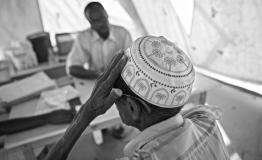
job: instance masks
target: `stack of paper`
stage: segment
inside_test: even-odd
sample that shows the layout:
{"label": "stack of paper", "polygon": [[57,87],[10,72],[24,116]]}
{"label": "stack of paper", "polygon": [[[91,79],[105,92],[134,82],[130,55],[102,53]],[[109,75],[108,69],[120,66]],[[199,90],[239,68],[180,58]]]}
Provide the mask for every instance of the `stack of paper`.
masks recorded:
{"label": "stack of paper", "polygon": [[45,73],[41,72],[34,75],[24,79],[8,84],[4,85],[5,86],[0,87],[0,95],[1,101],[5,102],[10,105],[12,105],[17,104],[21,102],[29,99],[35,96],[40,95],[41,92],[45,90],[54,88],[57,86],[56,85],[55,81],[51,80]]}
{"label": "stack of paper", "polygon": [[70,107],[68,101],[78,97],[79,95],[78,91],[73,88],[73,87],[69,85],[61,88],[56,89],[42,92],[35,111],[35,115],[37,115],[50,112],[55,110],[62,109],[70,109]]}

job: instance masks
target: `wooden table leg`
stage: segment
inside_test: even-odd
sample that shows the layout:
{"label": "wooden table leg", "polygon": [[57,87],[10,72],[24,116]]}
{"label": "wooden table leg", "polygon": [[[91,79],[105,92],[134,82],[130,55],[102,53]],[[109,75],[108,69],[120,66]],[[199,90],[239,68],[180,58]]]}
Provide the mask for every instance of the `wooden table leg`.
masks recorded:
{"label": "wooden table leg", "polygon": [[95,130],[97,131],[93,131],[92,133],[95,143],[99,145],[103,143],[103,135],[101,130]]}

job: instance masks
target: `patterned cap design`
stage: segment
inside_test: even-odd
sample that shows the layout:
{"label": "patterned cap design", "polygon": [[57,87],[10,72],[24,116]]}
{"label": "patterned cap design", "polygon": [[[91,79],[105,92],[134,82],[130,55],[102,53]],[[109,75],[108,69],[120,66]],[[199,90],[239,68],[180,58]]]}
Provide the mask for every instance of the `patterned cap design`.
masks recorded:
{"label": "patterned cap design", "polygon": [[195,74],[193,66],[188,56],[180,49],[173,43],[169,41],[163,37],[146,36],[137,39],[132,45],[132,46],[125,51],[125,53],[128,57],[128,61],[121,74],[122,78],[132,91],[141,98],[146,101],[157,106],[167,108],[172,108],[179,107],[185,104],[190,96],[193,84],[195,78]]}

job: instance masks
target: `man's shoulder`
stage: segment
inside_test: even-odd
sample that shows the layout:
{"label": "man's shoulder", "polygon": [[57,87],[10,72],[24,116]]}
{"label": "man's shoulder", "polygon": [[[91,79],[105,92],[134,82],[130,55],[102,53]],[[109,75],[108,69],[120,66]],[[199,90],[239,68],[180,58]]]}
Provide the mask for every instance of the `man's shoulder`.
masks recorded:
{"label": "man's shoulder", "polygon": [[110,26],[113,31],[115,32],[128,33],[129,33],[127,29],[122,26],[111,24]]}
{"label": "man's shoulder", "polygon": [[207,118],[215,120],[220,119],[222,115],[222,111],[218,106],[210,105],[200,105],[188,104],[187,103],[181,112],[184,118],[194,119],[197,118]]}
{"label": "man's shoulder", "polygon": [[78,39],[83,39],[92,37],[92,32],[91,28],[86,28],[88,29],[85,29],[81,31],[79,31],[78,35]]}

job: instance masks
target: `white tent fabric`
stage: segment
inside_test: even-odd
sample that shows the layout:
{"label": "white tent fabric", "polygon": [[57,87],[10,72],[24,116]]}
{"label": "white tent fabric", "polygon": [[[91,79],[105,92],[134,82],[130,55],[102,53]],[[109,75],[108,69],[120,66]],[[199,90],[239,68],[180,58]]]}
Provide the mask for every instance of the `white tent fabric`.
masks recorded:
{"label": "white tent fabric", "polygon": [[38,8],[37,0],[26,0],[22,1],[16,0],[1,0],[0,3],[0,36],[1,34],[0,43],[0,60],[5,58],[4,57],[4,48],[8,46],[9,45],[11,41],[20,41],[22,42],[26,40],[26,36],[33,33],[38,32],[43,30],[41,22],[40,14]]}
{"label": "white tent fabric", "polygon": [[194,8],[194,0],[182,0],[184,1],[178,0],[171,0],[171,3],[184,29],[188,36],[189,35],[191,34],[193,18]]}
{"label": "white tent fabric", "polygon": [[190,54],[190,53],[187,49],[184,37],[185,33],[183,30],[182,26],[177,16],[170,0],[153,1],[151,0],[143,0],[142,2],[139,0],[133,0],[133,2],[144,25],[148,33],[148,34],[158,36],[164,36],[168,39],[176,43]]}
{"label": "white tent fabric", "polygon": [[192,28],[192,34],[188,37],[183,34],[183,28],[178,24],[182,24],[178,20],[176,14],[170,4],[171,0],[158,1],[148,0],[144,0],[143,3],[138,0],[133,0],[133,1],[146,28],[149,34],[164,35],[173,41],[178,43],[189,53],[196,65],[200,66],[213,71],[219,73],[242,80],[260,83],[262,82],[262,70],[259,69],[262,64],[262,55],[259,53],[262,48],[262,37],[261,22],[262,24],[261,14],[262,2],[258,0],[249,1],[247,0],[222,0],[196,0]]}
{"label": "white tent fabric", "polygon": [[[88,22],[85,18],[83,12],[84,8],[87,3],[92,0],[77,0],[73,1],[69,0],[39,0],[39,3],[42,17],[44,29],[49,32],[53,35],[56,33],[73,32],[84,30],[90,26]],[[129,30],[133,38],[133,39],[141,36],[141,29],[137,29],[135,25],[129,15],[125,10],[119,3],[117,0],[96,0],[100,1],[108,12],[109,16],[109,21],[113,24],[119,25],[123,26]]]}
{"label": "white tent fabric", "polygon": [[261,84],[262,80],[262,71],[260,68],[262,65],[262,54],[260,53],[262,48],[262,31],[261,29],[262,21],[261,17],[262,1],[258,0],[212,0],[214,1],[206,0],[196,0],[195,7],[195,11],[192,30],[192,35],[190,38],[190,43],[193,50],[192,56],[195,63],[215,72],[240,79],[250,81],[257,82]]}
{"label": "white tent fabric", "polygon": [[132,1],[128,0],[118,0],[119,2],[122,6],[127,12],[129,14],[137,28],[139,33],[141,33],[141,35],[147,35],[147,32],[142,21],[137,12],[137,10],[134,5]]}
{"label": "white tent fabric", "polygon": [[[193,23],[188,16],[183,18],[183,12],[185,4],[179,5],[177,0],[107,0],[99,0],[105,7],[109,14],[111,23],[121,25],[127,28],[131,33],[134,39],[143,34],[162,35],[175,42],[190,55],[195,64],[211,71],[243,80],[262,83],[262,70],[259,69],[262,64],[262,54],[260,54],[262,47],[262,30],[260,29],[262,25],[261,13],[262,7],[262,1],[258,0],[202,0],[195,0],[195,4],[188,0],[188,8],[194,7],[194,13],[189,9],[193,18]],[[89,26],[83,15],[83,7],[90,1],[82,0],[75,1],[65,0],[39,0],[45,30],[52,32],[69,32],[81,30]],[[190,29],[192,23],[191,34],[188,36]],[[133,5],[130,7],[127,5]]]}

